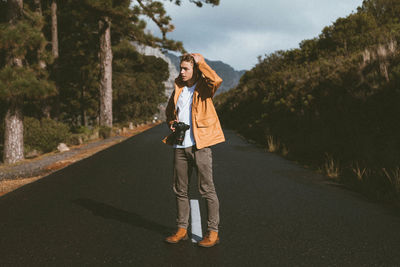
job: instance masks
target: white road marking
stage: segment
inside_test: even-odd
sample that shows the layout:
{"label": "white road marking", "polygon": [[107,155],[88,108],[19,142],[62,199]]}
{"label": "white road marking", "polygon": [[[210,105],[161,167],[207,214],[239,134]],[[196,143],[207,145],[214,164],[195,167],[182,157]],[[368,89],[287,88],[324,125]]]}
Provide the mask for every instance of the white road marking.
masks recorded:
{"label": "white road marking", "polygon": [[196,243],[202,240],[202,235],[201,218],[199,205],[199,201],[196,199],[192,199],[190,200],[191,214],[191,220],[192,242],[195,243]]}

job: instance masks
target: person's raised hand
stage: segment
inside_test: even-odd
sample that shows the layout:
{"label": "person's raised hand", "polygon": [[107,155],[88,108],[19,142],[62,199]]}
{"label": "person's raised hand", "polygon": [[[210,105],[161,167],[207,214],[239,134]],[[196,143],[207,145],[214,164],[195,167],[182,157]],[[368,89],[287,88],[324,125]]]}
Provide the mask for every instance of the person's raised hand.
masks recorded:
{"label": "person's raised hand", "polygon": [[191,53],[191,54],[193,57],[196,64],[201,61],[205,59],[204,58],[201,54],[197,53]]}

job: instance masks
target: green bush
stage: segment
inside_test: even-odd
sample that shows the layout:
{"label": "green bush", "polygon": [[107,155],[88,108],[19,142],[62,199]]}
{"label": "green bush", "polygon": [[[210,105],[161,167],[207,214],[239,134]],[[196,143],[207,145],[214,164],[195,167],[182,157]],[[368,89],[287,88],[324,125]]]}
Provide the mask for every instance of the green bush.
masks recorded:
{"label": "green bush", "polygon": [[70,145],[79,145],[91,139],[95,132],[95,129],[91,128],[93,127],[82,126],[78,126],[71,129],[71,134],[67,140],[67,144]]}
{"label": "green bush", "polygon": [[74,133],[70,135],[67,140],[67,145],[79,145],[86,141],[87,139],[87,138],[84,134]]}
{"label": "green bush", "polygon": [[49,119],[45,118],[40,121],[34,118],[29,117],[25,117],[24,122],[24,144],[27,151],[35,149],[44,152],[48,152],[52,151],[56,149],[59,143],[66,142],[70,135],[69,127],[66,124]]}
{"label": "green bush", "polygon": [[72,129],[72,133],[77,134],[82,134],[86,136],[91,136],[89,135],[93,134],[93,130],[86,126],[77,126],[79,127],[75,127]]}
{"label": "green bush", "polygon": [[99,136],[104,139],[109,138],[111,136],[112,128],[105,126],[101,126],[99,130]]}

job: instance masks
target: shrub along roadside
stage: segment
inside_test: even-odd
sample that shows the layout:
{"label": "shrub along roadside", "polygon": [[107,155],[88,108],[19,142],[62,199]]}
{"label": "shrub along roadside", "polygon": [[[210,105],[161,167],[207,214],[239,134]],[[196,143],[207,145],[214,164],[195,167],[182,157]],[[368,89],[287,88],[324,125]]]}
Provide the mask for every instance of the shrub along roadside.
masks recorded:
{"label": "shrub along roadside", "polygon": [[67,141],[71,134],[68,125],[64,124],[65,123],[55,121],[51,119],[45,118],[40,120],[30,117],[24,117],[24,142],[26,153],[33,150],[37,150],[44,153],[50,152],[56,149],[59,143]]}
{"label": "shrub along roadside", "polygon": [[[118,134],[122,133],[121,129],[144,124],[149,123],[149,120],[142,119],[124,123],[115,124],[113,128],[105,127],[77,126],[70,128],[67,124],[46,118],[39,120],[32,117],[24,117],[24,135],[25,155],[26,155],[35,150],[39,154],[51,152],[57,150],[58,143],[65,143],[69,146],[80,145],[87,142],[101,138],[105,139]],[[0,153],[2,148],[0,143]]]}
{"label": "shrub along roadside", "polygon": [[258,64],[243,76],[237,88],[216,97],[215,102],[223,125],[236,130],[244,136],[268,147],[268,150],[284,154],[288,158],[319,170],[328,176],[376,198],[399,202],[400,198],[400,126],[399,121],[400,103],[400,24],[398,19],[400,12],[400,3],[396,1],[382,0],[383,1],[369,0],[364,2],[358,12],[342,19],[338,19],[332,26],[326,27],[318,38],[303,41],[298,49],[277,52],[260,59]]}
{"label": "shrub along roadside", "polygon": [[[398,123],[400,111],[400,93],[398,86],[400,79],[399,71],[400,53],[386,59],[390,82],[382,81],[379,64],[372,63],[361,73],[359,67],[362,62],[356,55],[340,62],[336,57],[325,65],[331,65],[327,73],[316,67],[320,63],[313,64],[317,73],[308,74],[306,70],[300,71],[304,66],[293,66],[284,70],[272,70],[269,74],[261,75],[271,63],[267,59],[250,72],[246,74],[237,88],[225,94],[219,95],[215,101],[223,126],[234,129],[246,137],[268,147],[269,150],[284,154],[290,159],[320,170],[328,176],[374,198],[398,202],[400,198],[400,176],[398,170],[400,163],[400,128]],[[349,77],[353,77],[354,81],[349,84]],[[374,92],[367,91],[366,88],[373,88]]]}
{"label": "shrub along roadside", "polygon": [[112,134],[112,128],[106,127],[90,127],[82,126],[70,128],[67,124],[46,118],[40,120],[30,117],[24,117],[24,136],[25,154],[35,150],[41,153],[47,153],[56,150],[59,143],[65,143],[68,145],[79,145],[88,141],[100,138],[109,138]]}
{"label": "shrub along roadside", "polygon": [[101,126],[99,130],[99,136],[104,139],[105,139],[110,137],[112,132],[112,128],[110,127],[105,126]]}

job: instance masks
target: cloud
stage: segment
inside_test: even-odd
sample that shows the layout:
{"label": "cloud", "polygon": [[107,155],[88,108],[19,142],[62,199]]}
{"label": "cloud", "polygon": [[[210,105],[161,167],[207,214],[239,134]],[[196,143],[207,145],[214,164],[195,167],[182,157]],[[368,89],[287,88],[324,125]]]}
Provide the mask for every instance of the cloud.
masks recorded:
{"label": "cloud", "polygon": [[[230,64],[236,69],[249,69],[257,63],[257,56],[263,56],[277,50],[284,50],[294,48],[293,43],[297,44],[297,41],[301,39],[301,37],[285,33],[277,32],[261,32],[253,31],[255,32],[243,31],[244,32],[235,31],[233,32],[228,32],[222,36],[223,38],[210,42],[205,45],[197,44],[190,45],[197,51],[204,54],[207,58],[215,60],[220,60]],[[270,50],[266,50],[267,47]]]}
{"label": "cloud", "polygon": [[[216,7],[206,6],[198,8],[184,0],[181,6],[175,6],[168,1],[164,2],[167,12],[171,17],[176,30],[168,35],[172,39],[183,41],[186,50],[200,52],[210,59],[215,60],[222,60],[237,69],[250,69],[257,61],[257,56],[271,53],[277,50],[283,50],[297,47],[302,40],[317,37],[323,28],[331,24],[339,17],[347,16],[361,4],[363,0],[282,0],[278,1],[272,0],[221,0],[220,5]],[[149,23],[150,29],[157,33],[155,26]]]}

